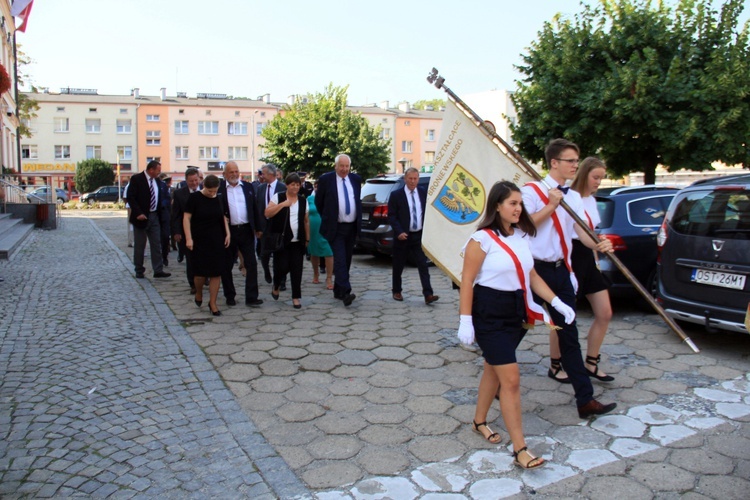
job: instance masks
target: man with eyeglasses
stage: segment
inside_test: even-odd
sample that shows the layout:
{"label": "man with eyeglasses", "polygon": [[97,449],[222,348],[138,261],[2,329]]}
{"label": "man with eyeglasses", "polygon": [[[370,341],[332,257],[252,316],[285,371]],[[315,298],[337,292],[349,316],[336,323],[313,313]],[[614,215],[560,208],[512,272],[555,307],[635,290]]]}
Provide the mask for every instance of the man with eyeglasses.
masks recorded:
{"label": "man with eyeglasses", "polygon": [[[578,215],[585,220],[585,213],[580,194],[565,187],[565,183],[574,178],[578,166],[580,151],[576,144],[564,139],[553,139],[544,151],[550,173],[540,182],[527,183],[522,189],[523,204],[537,227],[537,235],[529,240],[536,272],[558,296],[552,301],[560,300],[575,311],[577,282],[571,266],[570,257],[573,233],[588,247],[601,252],[610,252],[613,246],[609,240],[594,241],[575,221],[561,205],[562,200]],[[552,306],[534,293],[534,299],[538,304],[546,305],[551,318],[558,329],[550,331],[550,342],[559,342],[562,357],[551,360],[552,364],[548,376],[560,382],[573,384],[579,417],[586,418],[611,412],[617,403],[603,404],[593,398],[593,388],[582,358],[576,322],[566,323],[565,317]],[[561,363],[568,375],[566,379],[557,376],[561,369]]]}

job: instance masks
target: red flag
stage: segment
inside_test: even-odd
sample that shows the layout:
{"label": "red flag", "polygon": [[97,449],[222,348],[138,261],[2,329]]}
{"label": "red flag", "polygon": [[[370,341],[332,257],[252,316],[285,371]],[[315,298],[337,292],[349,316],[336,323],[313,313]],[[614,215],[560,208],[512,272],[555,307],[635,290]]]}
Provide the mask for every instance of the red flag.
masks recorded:
{"label": "red flag", "polygon": [[25,32],[26,27],[27,23],[33,4],[33,0],[16,0],[13,4],[11,14],[21,19],[21,23],[17,26],[16,31]]}

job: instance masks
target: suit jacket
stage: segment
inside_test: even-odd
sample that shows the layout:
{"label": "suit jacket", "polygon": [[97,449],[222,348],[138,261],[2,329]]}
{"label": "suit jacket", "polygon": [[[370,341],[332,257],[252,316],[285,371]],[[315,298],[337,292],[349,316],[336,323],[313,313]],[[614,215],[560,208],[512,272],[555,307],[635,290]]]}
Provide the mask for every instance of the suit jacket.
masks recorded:
{"label": "suit jacket", "polygon": [[[246,208],[247,209],[246,216],[248,223],[250,223],[253,234],[257,231],[259,231],[262,224],[261,219],[261,214],[258,212],[254,189],[251,184],[239,181],[243,193],[245,198]],[[225,215],[229,221],[230,226],[239,222],[232,220],[229,205],[227,194],[227,185],[226,180],[221,179],[218,195],[222,197],[223,206]]]}
{"label": "suit jacket", "polygon": [[[320,234],[331,243],[335,238],[338,221],[339,207],[337,183],[337,174],[334,172],[328,172],[320,177],[318,183],[318,188],[315,198],[315,203],[321,218]],[[362,207],[361,200],[361,190],[362,180],[360,176],[350,172],[348,177],[354,191],[353,195],[354,197],[356,214],[355,218],[356,230],[355,234],[359,233],[361,226]]]}
{"label": "suit jacket", "polygon": [[[142,214],[148,216],[150,211],[151,193],[148,180],[149,178],[145,171],[133,175],[130,180],[127,190],[127,202],[131,210],[130,221],[135,227],[145,228],[147,225],[146,221],[137,220],[137,217]],[[160,199],[157,203],[157,211],[161,211],[161,199],[166,189],[166,185],[158,179],[154,179]]]}
{"label": "suit jacket", "polygon": [[[257,205],[260,218],[260,231],[265,231],[267,218],[264,215],[267,204],[266,196],[269,184],[263,183],[258,187],[257,194]],[[275,190],[272,195],[277,193],[286,192],[287,188],[285,184],[277,180]]]}
{"label": "suit jacket", "polygon": [[[405,188],[401,188],[392,193],[389,198],[388,205],[388,220],[393,229],[394,240],[402,233],[409,233],[411,224],[411,214],[406,192]],[[425,186],[417,186],[416,190],[421,206],[421,222],[423,227],[424,221],[427,191]]]}
{"label": "suit jacket", "polygon": [[180,235],[184,236],[183,218],[188,199],[190,192],[188,186],[180,187],[174,192],[172,201],[171,222],[171,231],[172,235]]}

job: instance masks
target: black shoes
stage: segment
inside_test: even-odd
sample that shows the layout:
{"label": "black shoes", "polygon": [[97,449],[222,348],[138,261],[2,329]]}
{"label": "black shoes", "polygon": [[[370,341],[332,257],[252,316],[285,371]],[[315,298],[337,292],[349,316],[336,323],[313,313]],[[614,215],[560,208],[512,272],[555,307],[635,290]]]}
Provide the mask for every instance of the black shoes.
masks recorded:
{"label": "black shoes", "polygon": [[266,283],[270,284],[273,280],[270,271],[266,270],[265,273],[265,279]]}
{"label": "black shoes", "polygon": [[355,299],[357,295],[350,293],[349,293],[342,297],[343,302],[346,307],[350,306]]}
{"label": "black shoes", "polygon": [[578,407],[578,413],[580,418],[585,419],[593,416],[602,415],[610,412],[615,409],[617,405],[616,403],[612,403],[605,405],[593,399],[586,404],[582,406]]}
{"label": "black shoes", "polygon": [[259,299],[254,299],[256,300],[250,300],[245,302],[246,305],[249,306],[259,306],[263,304],[263,300]]}
{"label": "black shoes", "polygon": [[222,314],[220,310],[216,310],[216,311],[211,310],[211,314],[214,316],[221,316]]}
{"label": "black shoes", "polygon": [[615,381],[613,376],[607,375],[600,375],[599,373],[598,364],[601,359],[601,354],[595,357],[586,355],[586,359],[585,364],[590,365],[594,367],[594,371],[587,370],[589,377],[595,378],[600,381],[607,382]]}
{"label": "black shoes", "polygon": [[144,273],[136,273],[135,277],[138,279],[142,279],[145,278],[145,277]]}
{"label": "black shoes", "polygon": [[226,302],[228,306],[233,306],[237,305],[235,298],[228,298],[227,297]]}
{"label": "black shoes", "polygon": [[171,276],[171,273],[164,272],[160,272],[158,273],[154,273],[154,278],[166,278]]}
{"label": "black shoes", "polygon": [[279,298],[279,294],[272,291],[271,293],[272,297],[274,300],[278,300]]}

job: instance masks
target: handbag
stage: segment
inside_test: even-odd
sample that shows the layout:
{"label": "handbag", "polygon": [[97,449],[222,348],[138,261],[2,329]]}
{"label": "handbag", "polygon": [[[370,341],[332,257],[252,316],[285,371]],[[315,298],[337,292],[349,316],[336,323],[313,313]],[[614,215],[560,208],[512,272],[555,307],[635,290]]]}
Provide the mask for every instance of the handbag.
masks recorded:
{"label": "handbag", "polygon": [[285,214],[285,220],[283,229],[281,233],[264,232],[261,241],[261,256],[267,256],[273,253],[283,250],[284,246],[284,237],[288,219],[288,215]]}

